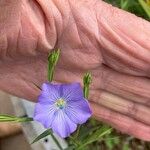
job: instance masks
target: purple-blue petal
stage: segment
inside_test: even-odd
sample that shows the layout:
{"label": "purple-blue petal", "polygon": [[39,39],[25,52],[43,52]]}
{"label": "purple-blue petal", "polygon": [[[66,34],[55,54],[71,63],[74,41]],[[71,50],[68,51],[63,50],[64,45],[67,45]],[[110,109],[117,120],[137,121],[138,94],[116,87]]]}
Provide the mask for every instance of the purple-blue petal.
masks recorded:
{"label": "purple-blue petal", "polygon": [[61,92],[60,95],[60,96],[66,100],[67,101],[77,101],[81,99],[82,97],[83,99],[83,93],[80,83],[72,83],[70,84],[62,84],[61,89],[59,92]]}
{"label": "purple-blue petal", "polygon": [[59,93],[59,91],[60,85],[56,85],[51,83],[43,83],[42,88],[41,94],[38,98],[38,101],[39,103],[48,104],[54,103],[56,100],[60,98]]}
{"label": "purple-blue petal", "polygon": [[39,103],[37,103],[35,109],[34,116],[34,120],[38,121],[38,122],[42,123],[45,128],[51,128],[51,125],[54,119],[55,115],[55,114],[57,111],[56,107],[52,105],[43,105]]}
{"label": "purple-blue petal", "polygon": [[46,96],[42,94],[38,96],[38,103],[45,105],[50,105],[55,103],[56,101],[56,97],[53,95]]}
{"label": "purple-blue petal", "polygon": [[86,99],[82,98],[81,100],[76,102],[70,101],[67,103],[67,108],[66,106],[65,112],[70,119],[75,123],[78,124],[82,124],[86,122],[91,116],[92,114],[88,101]]}
{"label": "purple-blue petal", "polygon": [[65,138],[67,137],[76,130],[77,126],[74,122],[73,123],[71,119],[70,121],[70,118],[62,111],[64,110],[59,110],[55,115],[55,117],[52,123],[52,128],[53,132],[57,133],[60,137]]}

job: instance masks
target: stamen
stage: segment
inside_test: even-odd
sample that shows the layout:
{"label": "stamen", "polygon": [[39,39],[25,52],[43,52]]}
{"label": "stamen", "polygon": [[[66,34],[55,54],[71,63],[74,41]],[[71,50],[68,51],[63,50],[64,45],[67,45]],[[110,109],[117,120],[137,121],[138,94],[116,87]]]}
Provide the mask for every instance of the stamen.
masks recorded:
{"label": "stamen", "polygon": [[55,104],[56,104],[56,105],[59,109],[63,109],[65,107],[66,103],[67,102],[63,99],[61,98],[57,100]]}

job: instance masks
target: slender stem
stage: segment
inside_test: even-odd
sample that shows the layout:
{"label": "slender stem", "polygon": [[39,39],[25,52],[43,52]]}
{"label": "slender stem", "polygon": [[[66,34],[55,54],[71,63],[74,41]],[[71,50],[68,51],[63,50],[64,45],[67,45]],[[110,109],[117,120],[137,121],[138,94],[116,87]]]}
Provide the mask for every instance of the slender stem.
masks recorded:
{"label": "slender stem", "polygon": [[73,144],[75,144],[75,146],[79,146],[81,144],[79,143],[78,142],[74,137],[70,136],[69,138],[72,140]]}
{"label": "slender stem", "polygon": [[33,118],[23,117],[14,117],[10,118],[12,117],[2,118],[0,116],[0,122],[28,122],[33,121]]}
{"label": "slender stem", "polygon": [[48,81],[51,82],[53,78],[54,71],[54,67],[49,61],[48,64]]}
{"label": "slender stem", "polygon": [[15,118],[17,119],[16,122],[28,122],[33,121],[33,118],[28,117],[25,117],[21,118]]}
{"label": "slender stem", "polygon": [[74,139],[77,139],[78,136],[80,131],[81,125],[79,125],[77,129],[75,136],[74,134]]}
{"label": "slender stem", "polygon": [[86,73],[83,78],[84,89],[83,87],[84,98],[88,99],[89,93],[89,87],[92,81],[92,77],[90,73]]}
{"label": "slender stem", "polygon": [[51,135],[51,136],[53,140],[54,140],[56,144],[59,148],[61,150],[63,150],[62,146],[60,144],[56,138],[53,134],[52,132]]}
{"label": "slender stem", "polygon": [[84,98],[88,98],[89,94],[89,85],[85,85],[83,89],[84,94]]}
{"label": "slender stem", "polygon": [[48,62],[48,67],[47,78],[49,82],[50,80],[50,62]]}
{"label": "slender stem", "polygon": [[83,90],[84,98],[86,98],[86,87],[84,85]]}

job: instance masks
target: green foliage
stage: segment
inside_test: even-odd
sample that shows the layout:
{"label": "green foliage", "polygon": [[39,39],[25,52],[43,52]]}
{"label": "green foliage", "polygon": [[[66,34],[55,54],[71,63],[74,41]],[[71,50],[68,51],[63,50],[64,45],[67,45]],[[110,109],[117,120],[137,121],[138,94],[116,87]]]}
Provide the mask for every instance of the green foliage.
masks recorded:
{"label": "green foliage", "polygon": [[130,5],[130,0],[121,0],[120,3],[120,8],[125,10],[129,10],[128,9]]}
{"label": "green foliage", "polygon": [[[67,140],[69,144],[69,149],[71,146],[71,149],[76,150],[88,150],[92,149],[89,147],[93,147],[96,148],[97,146],[98,150],[99,150],[99,147],[100,141],[103,141],[107,135],[108,137],[109,135],[112,131],[112,130],[113,129],[108,126],[103,124],[103,125],[99,123],[99,122],[92,118],[92,119],[89,120],[86,124],[81,126],[80,129],[80,133],[79,131],[78,137],[76,137],[76,133],[70,138],[67,139]],[[94,122],[94,124],[92,123],[90,122]]]}
{"label": "green foliage", "polygon": [[148,20],[150,20],[150,17],[149,12],[150,14],[149,7],[150,9],[149,1],[147,0],[148,1],[140,0],[103,0],[105,1],[112,4],[112,5],[120,8],[135,14],[135,15],[139,16]]}
{"label": "green foliage", "polygon": [[106,145],[106,147],[110,150],[114,149],[116,145],[118,145],[120,142],[120,138],[118,137],[113,136],[115,135],[110,134],[108,135],[107,135],[104,141],[104,142]]}
{"label": "green foliage", "polygon": [[150,18],[150,5],[147,4],[149,3],[147,3],[143,0],[138,0],[138,1],[141,5],[148,17]]}
{"label": "green foliage", "polygon": [[103,125],[104,126],[100,126],[97,130],[96,128],[96,131],[95,131],[90,134],[88,134],[86,138],[82,140],[80,146],[76,149],[80,150],[90,144],[98,141],[102,140],[104,136],[110,134],[112,130],[113,129],[107,126]]}

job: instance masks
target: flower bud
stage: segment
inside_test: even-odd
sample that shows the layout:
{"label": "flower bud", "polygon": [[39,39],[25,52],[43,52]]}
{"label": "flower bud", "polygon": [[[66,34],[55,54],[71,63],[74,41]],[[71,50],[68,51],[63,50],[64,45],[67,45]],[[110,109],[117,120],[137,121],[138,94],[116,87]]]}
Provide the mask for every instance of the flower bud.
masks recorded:
{"label": "flower bud", "polygon": [[56,65],[58,61],[60,54],[60,49],[56,50],[49,54],[48,59],[48,60],[52,65]]}

